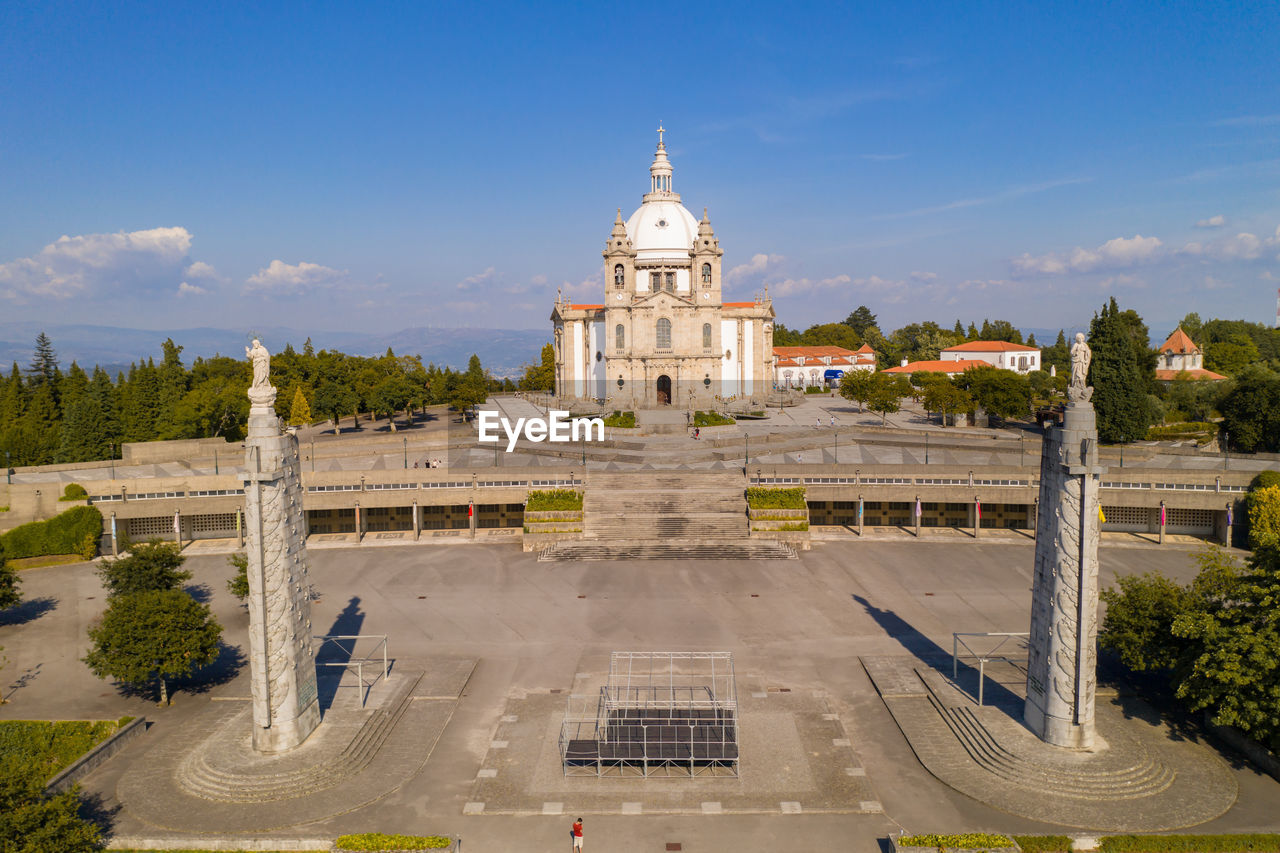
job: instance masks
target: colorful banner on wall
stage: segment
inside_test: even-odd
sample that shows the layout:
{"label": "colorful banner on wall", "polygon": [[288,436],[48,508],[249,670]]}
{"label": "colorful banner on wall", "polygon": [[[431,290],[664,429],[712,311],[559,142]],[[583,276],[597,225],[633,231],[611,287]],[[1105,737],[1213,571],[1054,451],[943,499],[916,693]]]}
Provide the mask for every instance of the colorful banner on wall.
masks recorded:
{"label": "colorful banner on wall", "polygon": [[922,514],[922,507],[921,502],[919,498],[917,498],[915,504],[915,517],[920,518]]}

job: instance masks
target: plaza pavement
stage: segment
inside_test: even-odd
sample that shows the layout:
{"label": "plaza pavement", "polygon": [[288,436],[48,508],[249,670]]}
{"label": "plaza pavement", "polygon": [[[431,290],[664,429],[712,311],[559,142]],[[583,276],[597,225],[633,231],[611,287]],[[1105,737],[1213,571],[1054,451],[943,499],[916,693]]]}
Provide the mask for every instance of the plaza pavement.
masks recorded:
{"label": "plaza pavement", "polygon": [[[427,662],[433,657],[474,658],[479,662],[423,772],[384,798],[351,813],[284,830],[281,837],[333,837],[345,830],[461,834],[467,851],[553,850],[564,841],[576,804],[565,796],[562,816],[464,815],[513,697],[571,689],[580,673],[599,673],[613,650],[726,650],[734,653],[740,686],[771,684],[806,694],[822,693],[842,726],[882,813],[703,815],[700,795],[681,780],[637,780],[636,793],[619,793],[617,812],[587,817],[588,850],[649,851],[680,842],[684,851],[880,850],[880,839],[897,830],[1053,832],[1060,828],[1000,813],[941,784],[919,764],[858,662],[858,655],[948,652],[951,631],[1025,631],[1030,603],[1032,548],[1030,542],[973,542],[967,547],[928,541],[819,542],[797,561],[722,563],[663,561],[623,563],[541,563],[509,546],[318,549],[312,556],[313,621],[318,632],[338,623],[344,633],[387,633],[392,656]],[[179,730],[215,698],[248,694],[243,673],[198,694],[182,691],[168,710],[121,694],[84,668],[85,629],[105,603],[91,564],[77,564],[22,572],[27,605],[4,617],[0,635],[8,660],[0,718],[100,718],[142,713],[157,722],[151,731],[89,777],[85,789],[110,804],[117,781],[160,737]],[[1280,827],[1280,784],[1235,761],[1232,772],[1241,792],[1235,807],[1197,831],[1274,831]],[[1193,548],[1112,548],[1099,551],[1104,585],[1120,574],[1159,570],[1185,581],[1195,573]],[[228,643],[244,647],[248,616],[224,586],[231,571],[222,555],[192,555],[187,562],[225,628]],[[623,815],[622,802],[673,799],[693,813]],[[117,813],[117,830],[126,835],[160,835],[126,811]]]}

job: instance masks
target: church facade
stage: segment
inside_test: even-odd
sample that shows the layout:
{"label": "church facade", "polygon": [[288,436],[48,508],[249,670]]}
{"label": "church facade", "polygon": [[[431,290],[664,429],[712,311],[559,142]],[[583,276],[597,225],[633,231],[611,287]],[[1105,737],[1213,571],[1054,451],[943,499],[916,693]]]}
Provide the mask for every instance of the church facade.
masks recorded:
{"label": "church facade", "polygon": [[590,400],[616,409],[631,410],[670,406],[710,409],[723,402],[763,403],[773,385],[773,308],[766,294],[748,302],[722,302],[722,252],[705,210],[700,222],[685,208],[672,186],[672,170],[660,129],[657,151],[650,169],[650,187],[638,209],[624,223],[620,208],[604,251],[605,280],[601,303],[574,304],[559,298],[553,310],[556,396],[566,403]]}

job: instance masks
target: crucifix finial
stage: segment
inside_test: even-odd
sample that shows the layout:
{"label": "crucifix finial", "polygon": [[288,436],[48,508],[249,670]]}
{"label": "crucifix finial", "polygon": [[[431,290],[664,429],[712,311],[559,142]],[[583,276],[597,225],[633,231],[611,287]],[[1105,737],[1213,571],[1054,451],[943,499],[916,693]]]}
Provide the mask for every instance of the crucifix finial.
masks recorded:
{"label": "crucifix finial", "polygon": [[663,143],[663,137],[664,129],[662,125],[661,120],[657,131],[659,135],[659,145],[661,146]]}

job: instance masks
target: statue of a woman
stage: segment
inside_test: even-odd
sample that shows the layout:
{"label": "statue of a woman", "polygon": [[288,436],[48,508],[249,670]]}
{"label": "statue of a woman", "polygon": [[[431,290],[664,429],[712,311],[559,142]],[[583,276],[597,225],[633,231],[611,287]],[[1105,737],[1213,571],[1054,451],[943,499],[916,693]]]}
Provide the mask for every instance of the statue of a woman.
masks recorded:
{"label": "statue of a woman", "polygon": [[1085,341],[1084,333],[1077,333],[1070,350],[1071,360],[1071,373],[1069,389],[1069,397],[1073,400],[1088,400],[1091,394],[1087,393],[1086,385],[1088,373],[1091,361],[1091,349]]}
{"label": "statue of a woman", "polygon": [[270,364],[270,354],[256,337],[252,343],[252,347],[246,347],[246,355],[251,361],[253,369],[252,389],[267,389],[271,387],[268,379]]}

